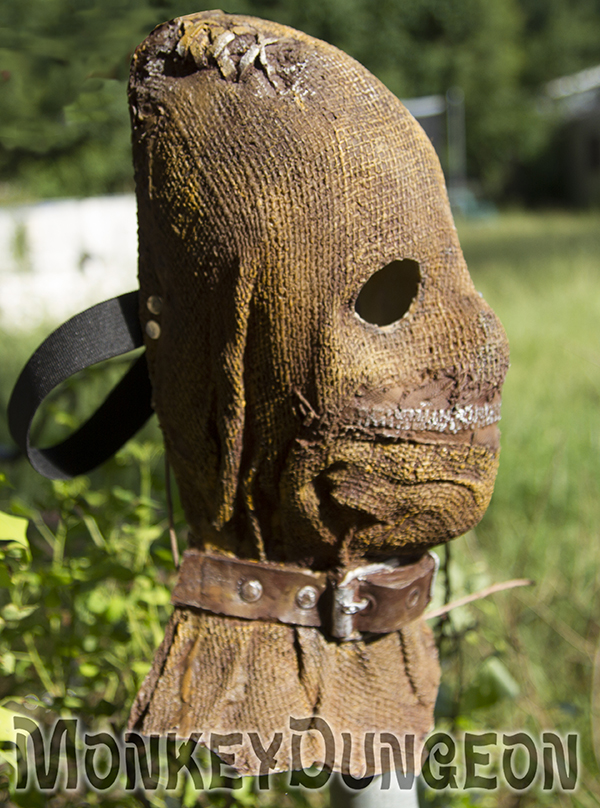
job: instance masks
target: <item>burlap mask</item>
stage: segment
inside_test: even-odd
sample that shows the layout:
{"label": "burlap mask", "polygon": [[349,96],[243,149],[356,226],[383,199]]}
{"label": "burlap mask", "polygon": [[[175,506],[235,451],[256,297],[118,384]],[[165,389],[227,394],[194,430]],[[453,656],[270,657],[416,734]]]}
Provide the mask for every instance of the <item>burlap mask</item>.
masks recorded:
{"label": "burlap mask", "polygon": [[[391,558],[413,563],[430,547],[462,534],[478,522],[488,505],[497,468],[500,390],[508,362],[507,340],[499,321],[473,287],[458,242],[437,157],[423,131],[399,101],[362,66],[332,46],[281,25],[207,11],[172,21],[156,29],[134,54],[130,91],[139,217],[141,307],[154,400],[189,526],[191,546],[210,553],[322,571],[342,570]],[[147,733],[212,733],[237,733],[235,766],[241,773],[257,773],[259,764],[248,733],[258,733],[265,748],[279,731],[276,770],[292,768],[290,719],[323,718],[336,740],[334,768],[341,766],[343,732],[352,736],[351,770],[365,771],[364,733],[423,736],[430,730],[440,671],[430,632],[421,617],[396,631],[342,643],[318,628],[238,618],[180,605],[175,610],[164,641],[133,708],[130,725]],[[302,742],[302,765],[324,758],[318,733]]]}

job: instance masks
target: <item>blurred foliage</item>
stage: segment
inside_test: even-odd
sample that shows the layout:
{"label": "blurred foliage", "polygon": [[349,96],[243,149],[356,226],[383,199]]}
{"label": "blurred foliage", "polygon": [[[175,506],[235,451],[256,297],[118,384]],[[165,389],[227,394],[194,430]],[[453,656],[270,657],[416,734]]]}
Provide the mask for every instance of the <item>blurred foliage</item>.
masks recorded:
{"label": "blurred foliage", "polygon": [[[536,104],[542,82],[600,62],[600,0],[379,0],[229,0],[226,11],[254,15],[289,24],[334,44],[361,61],[401,98],[440,93],[459,85],[465,92],[470,176],[480,179],[487,194],[501,195],[517,163],[534,159],[547,144],[553,120],[537,115]],[[102,194],[132,189],[126,86],[130,53],[155,25],[172,17],[213,7],[210,0],[7,0],[0,7],[0,182],[10,183],[12,198]]]}
{"label": "blurred foliage", "polygon": [[[600,806],[600,598],[600,546],[598,542],[600,458],[600,290],[599,286],[600,236],[597,212],[583,215],[514,213],[483,221],[457,222],[461,243],[475,284],[502,320],[511,345],[511,365],[503,392],[500,468],[490,508],[476,530],[451,545],[456,593],[501,579],[525,576],[534,580],[534,587],[504,593],[452,614],[446,633],[463,641],[442,647],[444,689],[449,688],[442,726],[476,730],[530,731],[534,737],[546,729],[580,733],[579,790],[574,794],[536,792],[525,795],[491,795],[479,803],[484,808],[499,806]],[[509,673],[509,680],[490,667],[489,657],[498,657]],[[492,692],[506,694],[493,705],[476,704]],[[519,695],[507,696],[516,683]]]}
{"label": "blurred foliage", "polygon": [[[287,780],[281,776],[271,777],[269,793],[260,792],[258,780],[247,778],[239,791],[213,790],[224,782],[222,774],[215,777],[209,753],[196,750],[204,782],[212,791],[198,793],[191,779],[180,777],[178,787],[165,793],[161,785],[146,796],[125,791],[124,768],[114,788],[96,793],[85,783],[75,791],[58,789],[50,795],[37,792],[35,785],[24,791],[14,790],[16,761],[6,738],[12,738],[12,713],[29,716],[51,732],[57,718],[77,718],[81,732],[107,731],[118,738],[125,731],[129,709],[164,633],[175,575],[168,537],[164,486],[163,449],[155,429],[150,428],[142,438],[129,443],[101,472],[102,486],[93,485],[89,477],[53,482],[42,480],[29,497],[16,489],[0,474],[0,501],[11,513],[0,512],[0,775],[0,804],[17,808],[42,808],[51,796],[53,807],[89,805],[173,808],[196,805],[244,806],[262,805],[278,808],[288,806],[323,808],[324,793],[297,793],[293,800],[286,797]],[[176,525],[183,534],[183,525],[178,518]]]}

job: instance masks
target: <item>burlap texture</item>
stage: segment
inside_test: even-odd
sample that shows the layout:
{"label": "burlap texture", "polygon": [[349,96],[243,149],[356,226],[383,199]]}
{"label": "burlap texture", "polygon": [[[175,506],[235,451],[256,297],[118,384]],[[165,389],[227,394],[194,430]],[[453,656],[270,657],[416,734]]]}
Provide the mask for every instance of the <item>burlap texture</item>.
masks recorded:
{"label": "burlap texture", "polygon": [[[508,360],[507,339],[496,317],[474,289],[459,246],[437,157],[426,136],[400,102],[358,63],[331,46],[286,27],[249,18],[206,12],[172,21],[156,29],[134,55],[130,87],[139,225],[141,323],[157,322],[161,336],[146,341],[155,404],[195,547],[245,558],[297,564],[321,570],[398,556],[410,559],[478,523],[489,501],[498,464],[498,407]],[[130,724],[149,732],[242,732],[235,765],[245,773],[259,770],[247,733],[256,731],[266,745],[275,731],[285,733],[276,768],[290,768],[290,718],[322,717],[337,737],[348,731],[359,740],[369,731],[423,735],[430,729],[438,678],[437,656],[422,620],[399,633],[364,642],[338,644],[317,630],[241,620],[177,609],[151,672],[135,703]],[[419,268],[413,298],[404,316],[384,328],[357,315],[355,303],[366,282],[389,263],[409,260]],[[145,304],[152,295],[163,299],[160,315]],[[360,771],[365,759],[353,746],[352,769]],[[306,743],[303,766],[318,753]],[[335,768],[340,768],[341,743],[336,746]],[[397,292],[407,294],[408,280]]]}

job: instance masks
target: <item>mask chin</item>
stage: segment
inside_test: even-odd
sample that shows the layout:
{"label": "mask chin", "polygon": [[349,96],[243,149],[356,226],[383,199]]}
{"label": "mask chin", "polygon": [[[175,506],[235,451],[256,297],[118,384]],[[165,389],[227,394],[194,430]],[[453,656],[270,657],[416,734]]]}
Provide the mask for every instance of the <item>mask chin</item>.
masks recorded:
{"label": "mask chin", "polygon": [[306,443],[293,449],[286,462],[281,488],[281,527],[270,549],[280,560],[311,563],[321,568],[352,563],[365,556],[375,559],[397,556],[409,557],[466,532],[480,521],[489,503],[498,466],[498,452],[483,446],[465,444],[373,443],[369,441],[337,440],[326,449]]}

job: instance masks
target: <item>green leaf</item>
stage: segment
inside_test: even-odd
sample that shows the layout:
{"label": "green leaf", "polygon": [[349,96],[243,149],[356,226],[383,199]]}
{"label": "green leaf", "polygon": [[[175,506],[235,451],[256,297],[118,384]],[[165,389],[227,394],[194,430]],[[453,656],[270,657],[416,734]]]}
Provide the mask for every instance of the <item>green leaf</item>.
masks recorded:
{"label": "green leaf", "polygon": [[140,660],[132,661],[131,667],[134,672],[144,678],[149,671],[151,666],[148,662]]}
{"label": "green leaf", "polygon": [[84,703],[82,699],[74,696],[68,695],[63,700],[63,704],[66,708],[80,711]]}
{"label": "green leaf", "polygon": [[155,585],[153,589],[142,592],[138,594],[138,599],[152,605],[162,606],[170,603],[171,594],[169,589],[163,586]]}
{"label": "green leaf", "polygon": [[[0,589],[7,589],[11,584],[11,576],[8,570],[3,563],[0,567]],[[0,551],[0,557],[2,555]]]}
{"label": "green leaf", "polygon": [[494,686],[497,693],[503,698],[515,698],[520,694],[520,689],[518,684],[504,664],[499,658],[494,656],[486,660],[486,670],[487,676]]}
{"label": "green leaf", "polygon": [[87,608],[94,614],[103,614],[109,606],[110,598],[106,590],[102,587],[99,587],[91,591],[87,599]]}
{"label": "green leaf", "polygon": [[111,623],[115,623],[120,619],[126,608],[126,601],[124,597],[119,595],[112,595],[105,613],[107,620]]}
{"label": "green leaf", "polygon": [[120,486],[113,486],[112,491],[113,495],[118,499],[124,502],[130,503],[137,502],[138,498],[136,494],[133,492],[123,488]]}
{"label": "green leaf", "polygon": [[15,668],[16,659],[14,654],[9,651],[5,651],[0,658],[0,665],[5,675],[10,675],[14,672]]}
{"label": "green leaf", "polygon": [[36,605],[20,607],[13,603],[8,603],[2,610],[2,617],[8,621],[19,621],[31,615],[39,606]]}
{"label": "green leaf", "polygon": [[0,707],[0,742],[15,742],[15,732],[13,722],[13,716],[17,714],[3,707]]}
{"label": "green leaf", "polygon": [[12,516],[0,511],[0,541],[14,542],[26,549],[27,553],[31,552],[26,534],[28,526],[28,520],[20,517]]}
{"label": "green leaf", "polygon": [[514,699],[520,694],[519,686],[499,657],[492,656],[487,658],[483,663],[471,685],[466,690],[461,705],[463,714],[467,714],[473,710],[492,706],[505,699]]}
{"label": "green leaf", "polygon": [[[17,714],[0,706],[0,743],[15,743],[15,731],[13,721],[13,716]],[[16,753],[16,749],[7,749],[5,750],[0,750],[0,760],[3,760],[11,766],[16,772],[17,766]]]}

